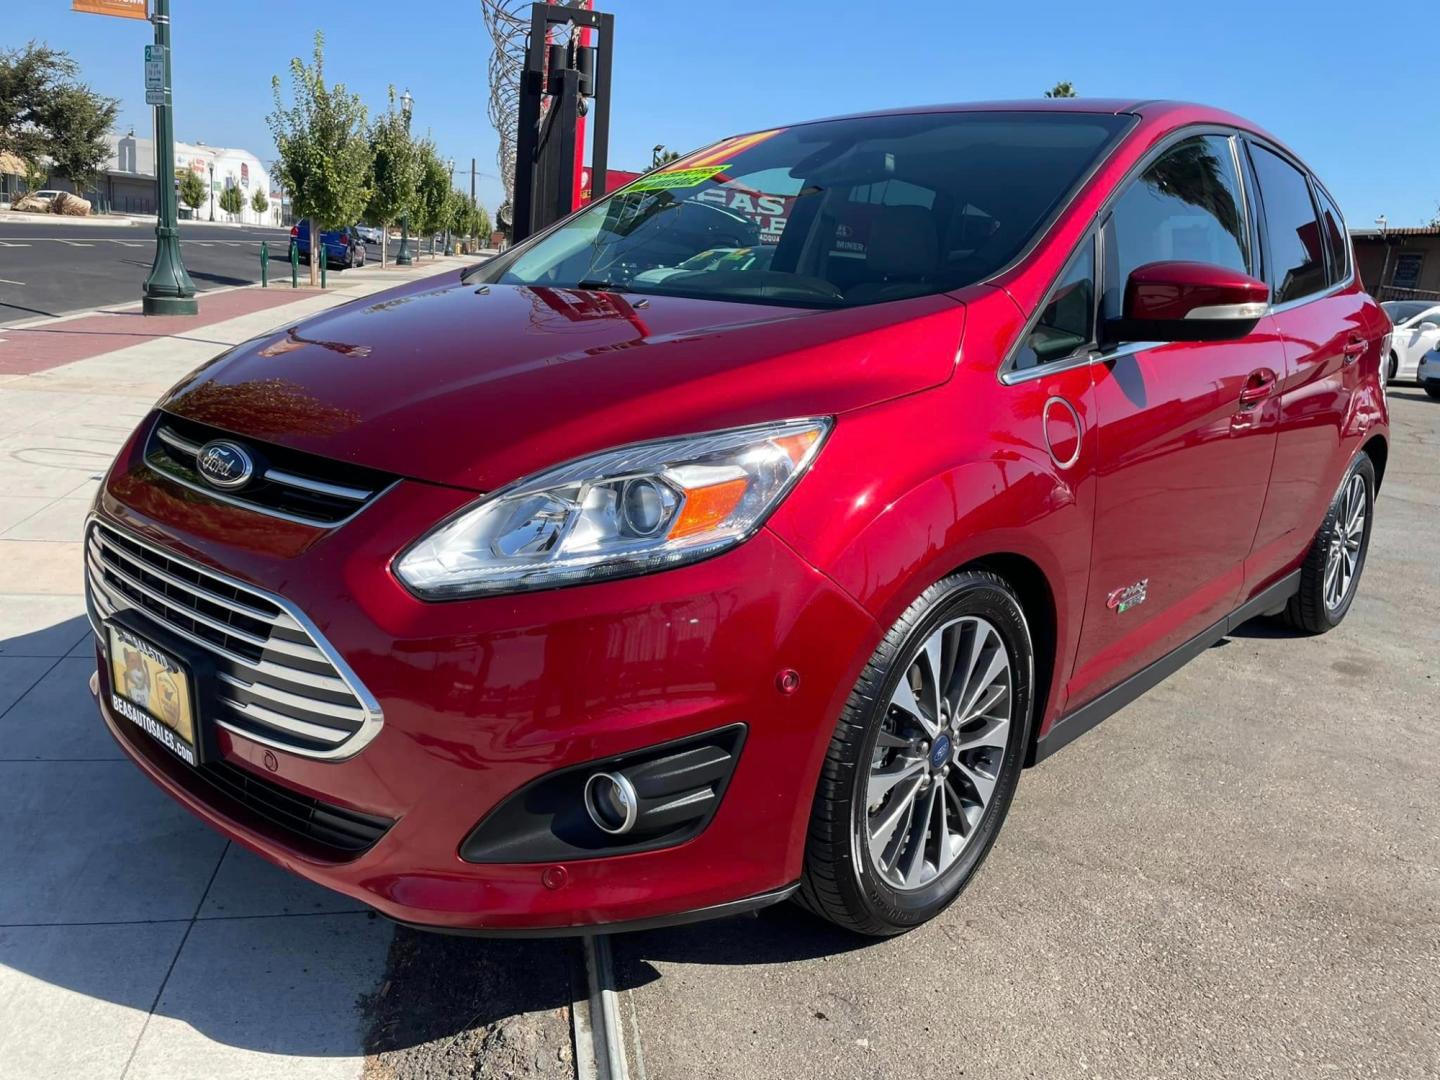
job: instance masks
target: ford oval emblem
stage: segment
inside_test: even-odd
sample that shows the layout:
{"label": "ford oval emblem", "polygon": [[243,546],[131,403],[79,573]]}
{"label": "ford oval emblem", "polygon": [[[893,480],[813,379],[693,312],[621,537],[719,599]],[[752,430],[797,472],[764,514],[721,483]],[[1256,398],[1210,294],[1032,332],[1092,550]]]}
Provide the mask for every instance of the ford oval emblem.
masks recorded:
{"label": "ford oval emblem", "polygon": [[202,446],[197,455],[196,466],[201,476],[210,484],[218,488],[230,490],[241,488],[254,477],[254,461],[242,447],[226,440],[214,440]]}

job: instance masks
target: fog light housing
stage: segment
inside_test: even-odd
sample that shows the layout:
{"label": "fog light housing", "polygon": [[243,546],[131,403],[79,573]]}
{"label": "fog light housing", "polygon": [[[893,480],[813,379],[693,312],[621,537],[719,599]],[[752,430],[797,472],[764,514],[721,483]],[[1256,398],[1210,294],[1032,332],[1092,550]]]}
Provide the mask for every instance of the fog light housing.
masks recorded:
{"label": "fog light housing", "polygon": [[624,835],[633,828],[638,814],[639,800],[633,784],[623,773],[598,772],[588,779],[584,791],[584,798],[586,810],[594,824],[609,835]]}

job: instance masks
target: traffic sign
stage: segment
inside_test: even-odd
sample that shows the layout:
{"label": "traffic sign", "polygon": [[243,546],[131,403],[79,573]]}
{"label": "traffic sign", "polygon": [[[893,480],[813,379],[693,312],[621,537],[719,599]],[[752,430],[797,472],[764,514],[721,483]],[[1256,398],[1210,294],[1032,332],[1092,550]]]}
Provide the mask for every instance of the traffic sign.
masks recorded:
{"label": "traffic sign", "polygon": [[145,45],[144,71],[145,75],[146,105],[166,105],[166,48],[160,44]]}

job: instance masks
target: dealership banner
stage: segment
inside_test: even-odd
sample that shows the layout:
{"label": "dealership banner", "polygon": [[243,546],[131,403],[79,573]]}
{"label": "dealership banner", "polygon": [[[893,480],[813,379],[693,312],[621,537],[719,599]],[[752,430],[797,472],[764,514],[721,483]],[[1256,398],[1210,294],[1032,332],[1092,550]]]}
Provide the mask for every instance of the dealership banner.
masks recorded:
{"label": "dealership banner", "polygon": [[148,7],[148,0],[72,0],[72,11],[145,20],[149,18]]}

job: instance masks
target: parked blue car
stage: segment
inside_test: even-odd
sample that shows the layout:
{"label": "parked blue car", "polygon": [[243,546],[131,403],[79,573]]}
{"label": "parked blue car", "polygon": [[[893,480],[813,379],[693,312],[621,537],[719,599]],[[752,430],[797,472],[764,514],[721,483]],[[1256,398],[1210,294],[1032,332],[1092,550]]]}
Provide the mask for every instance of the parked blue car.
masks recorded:
{"label": "parked blue car", "polygon": [[[325,252],[327,265],[336,268],[352,268],[363,266],[366,260],[366,245],[355,226],[321,232],[321,239]],[[297,249],[301,263],[309,264],[311,248],[309,220],[302,220],[291,228],[291,244]]]}

